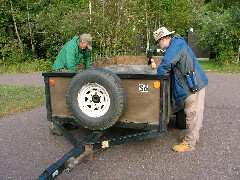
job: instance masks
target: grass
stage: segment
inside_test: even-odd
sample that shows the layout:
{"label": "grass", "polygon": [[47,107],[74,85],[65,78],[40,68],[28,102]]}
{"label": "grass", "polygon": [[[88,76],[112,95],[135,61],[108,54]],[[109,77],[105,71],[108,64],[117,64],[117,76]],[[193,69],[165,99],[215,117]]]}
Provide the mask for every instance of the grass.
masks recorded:
{"label": "grass", "polygon": [[15,85],[0,85],[0,118],[8,115],[12,115],[21,112],[26,111],[30,109],[44,105],[45,103],[44,87],[29,86],[23,85],[19,86]]}
{"label": "grass", "polygon": [[213,60],[209,60],[211,61],[199,61],[199,62],[206,73],[207,72],[212,72],[229,73],[240,73],[240,64],[230,64],[226,63],[224,64],[220,64]]}
{"label": "grass", "polygon": [[49,61],[37,60],[32,60],[34,61],[30,61],[19,63],[17,63],[9,65],[0,64],[0,74],[8,74],[23,73],[27,73],[40,72],[49,71],[51,68],[51,64],[53,64]]}

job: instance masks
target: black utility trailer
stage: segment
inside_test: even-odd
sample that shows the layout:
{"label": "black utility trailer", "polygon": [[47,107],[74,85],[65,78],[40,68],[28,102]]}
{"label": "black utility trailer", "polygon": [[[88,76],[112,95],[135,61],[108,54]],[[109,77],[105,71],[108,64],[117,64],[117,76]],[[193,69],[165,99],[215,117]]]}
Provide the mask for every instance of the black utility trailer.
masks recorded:
{"label": "black utility trailer", "polygon": [[[83,160],[92,160],[94,150],[105,148],[121,144],[150,138],[158,136],[166,132],[171,113],[170,79],[168,75],[158,75],[147,66],[147,60],[142,57],[115,57],[115,58],[97,62],[94,62],[92,68],[85,70],[81,70],[77,73],[67,72],[47,72],[43,73],[45,85],[47,116],[47,120],[54,123],[61,133],[74,147],[72,150],[67,153],[59,160],[44,171],[39,177],[39,179],[53,179],[65,170],[69,172],[74,167]],[[65,123],[70,123],[87,129],[91,132],[85,138],[80,140],[73,135],[70,131],[64,128]],[[179,128],[184,128],[186,124],[186,119],[182,111],[177,114],[177,120]],[[135,66],[142,66],[141,71],[126,71],[126,69]],[[114,137],[105,134],[110,134],[115,131],[121,131],[122,129],[126,132]],[[117,65],[117,70],[110,71],[108,67],[112,67]],[[159,63],[162,59],[154,58]]]}

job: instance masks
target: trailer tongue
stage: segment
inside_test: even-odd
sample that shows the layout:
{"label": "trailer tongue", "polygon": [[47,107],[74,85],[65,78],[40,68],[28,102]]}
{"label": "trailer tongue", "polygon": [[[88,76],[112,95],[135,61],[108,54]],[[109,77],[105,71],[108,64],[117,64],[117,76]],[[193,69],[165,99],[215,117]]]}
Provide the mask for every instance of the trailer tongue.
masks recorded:
{"label": "trailer tongue", "polygon": [[[81,142],[72,137],[71,141],[75,141],[76,146],[75,144],[74,148],[67,153],[59,160],[55,163],[54,163],[50,166],[39,176],[39,180],[50,180],[55,178],[59,175],[64,171],[70,172],[76,165],[80,163],[84,160],[93,160],[94,150],[105,148],[110,148],[110,147],[139,140],[142,140],[155,137],[161,134],[158,130],[154,130],[144,131],[138,133],[134,133],[130,135],[122,136],[117,137],[119,138],[110,139],[102,141],[99,141],[99,140],[103,134],[104,135],[109,130],[106,130],[102,131],[94,131],[89,135]],[[69,135],[64,137],[67,139],[72,135],[68,134]],[[62,131],[62,133],[70,133],[65,130]],[[60,125],[58,125],[58,128],[64,128]]]}

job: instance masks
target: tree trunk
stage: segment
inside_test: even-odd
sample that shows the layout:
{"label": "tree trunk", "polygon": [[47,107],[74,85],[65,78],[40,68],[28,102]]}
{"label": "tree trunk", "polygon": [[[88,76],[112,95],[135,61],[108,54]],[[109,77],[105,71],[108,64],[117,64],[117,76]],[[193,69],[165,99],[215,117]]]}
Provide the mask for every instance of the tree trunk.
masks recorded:
{"label": "tree trunk", "polygon": [[148,12],[147,14],[148,10],[147,12],[148,7],[146,6],[148,6],[146,2],[145,1],[145,6],[146,12],[145,10],[146,15],[145,13],[146,17],[145,16],[146,20],[146,33],[147,43],[146,54],[147,52],[150,48],[149,45],[150,47],[149,43],[150,45],[150,33],[148,21],[149,20],[148,17]]}
{"label": "tree trunk", "polygon": [[103,57],[105,57],[105,51],[106,47],[105,38],[105,0],[103,0],[102,3],[103,4],[102,9],[103,15],[102,13],[103,21],[103,28],[102,26],[103,34],[103,38],[102,36],[103,40],[102,38],[103,46]]}
{"label": "tree trunk", "polygon": [[29,31],[31,46],[32,52],[34,55],[34,48],[35,50],[33,42],[32,30],[30,20],[29,7],[28,1],[27,3],[27,7],[28,15],[28,19]]}
{"label": "tree trunk", "polygon": [[21,44],[22,42],[19,35],[16,21],[14,14],[13,5],[12,6],[12,1],[10,0],[11,7],[11,11],[14,24],[15,31],[18,38],[18,40]]}
{"label": "tree trunk", "polygon": [[89,1],[89,14],[90,20],[90,24],[91,26],[92,18],[91,20],[92,16],[91,18],[92,11],[92,8],[91,1]]}
{"label": "tree trunk", "polygon": [[239,64],[240,60],[240,46],[239,44],[238,51],[238,56],[237,61]]}

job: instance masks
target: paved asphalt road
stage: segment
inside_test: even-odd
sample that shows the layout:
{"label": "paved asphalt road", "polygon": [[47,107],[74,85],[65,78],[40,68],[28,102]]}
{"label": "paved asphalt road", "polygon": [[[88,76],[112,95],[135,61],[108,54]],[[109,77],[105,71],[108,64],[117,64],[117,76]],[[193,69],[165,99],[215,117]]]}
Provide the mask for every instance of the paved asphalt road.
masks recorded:
{"label": "paved asphalt road", "polygon": [[[197,145],[196,150],[192,152],[180,153],[173,152],[170,147],[179,141],[177,139],[181,131],[170,125],[167,133],[162,136],[148,140],[124,144],[107,149],[95,154],[95,159],[78,165],[70,174],[65,172],[56,179],[63,180],[68,179],[77,180],[81,179],[100,180],[136,180],[214,180],[240,180],[240,82],[240,74],[229,74],[207,73],[209,80],[209,85],[206,92],[205,110],[203,127],[201,133],[200,141]],[[0,119],[0,180],[14,179],[15,180],[28,180],[35,179],[50,165],[61,157],[73,147],[61,136],[54,136],[49,133],[49,124],[46,119],[46,111],[45,107],[39,107],[29,111],[6,117]],[[41,74],[37,73],[33,74],[7,75],[0,76],[0,84],[24,84],[43,85],[43,79]]]}

